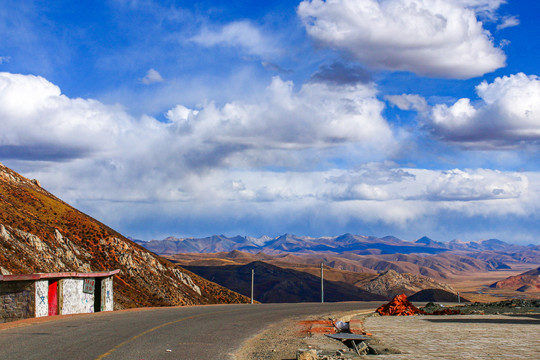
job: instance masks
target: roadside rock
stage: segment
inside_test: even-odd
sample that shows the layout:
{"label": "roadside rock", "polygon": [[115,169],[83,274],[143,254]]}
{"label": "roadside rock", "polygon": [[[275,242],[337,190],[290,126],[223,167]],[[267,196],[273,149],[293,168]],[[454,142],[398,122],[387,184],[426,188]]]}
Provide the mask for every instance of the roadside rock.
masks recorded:
{"label": "roadside rock", "polygon": [[444,305],[437,303],[429,302],[431,303],[425,304],[427,305],[420,309],[426,313],[426,314],[431,315],[457,315],[461,314],[460,310],[455,308],[448,308],[444,307]]}
{"label": "roadside rock", "polygon": [[319,358],[316,350],[310,349],[308,350],[304,349],[300,349],[297,351],[296,358],[298,360],[318,360]]}
{"label": "roadside rock", "polygon": [[518,314],[523,313],[532,314],[536,314],[540,313],[540,299],[533,299],[529,300],[523,299],[513,299],[511,300],[506,300],[497,302],[485,303],[476,302],[468,305],[452,307],[452,309],[460,310],[461,314]]}

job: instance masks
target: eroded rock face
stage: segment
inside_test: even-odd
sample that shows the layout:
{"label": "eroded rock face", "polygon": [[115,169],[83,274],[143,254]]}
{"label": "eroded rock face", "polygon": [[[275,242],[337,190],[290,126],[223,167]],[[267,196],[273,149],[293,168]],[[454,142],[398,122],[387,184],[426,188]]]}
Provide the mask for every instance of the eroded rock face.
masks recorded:
{"label": "eroded rock face", "polygon": [[388,270],[366,284],[361,285],[361,288],[369,292],[389,297],[390,298],[402,293],[408,296],[425,289],[439,289],[454,293],[456,292],[451,286],[434,280],[429,278],[406,273],[401,274],[393,270]]}
{"label": "eroded rock face", "polygon": [[[29,272],[36,271],[35,269],[47,269],[46,272],[60,272],[64,271],[91,272],[91,267],[88,262],[80,259],[75,255],[74,250],[80,255],[82,255],[68,239],[64,239],[58,231],[55,235],[63,240],[56,247],[52,247],[47,243],[41,240],[38,236],[0,224],[0,244],[4,244],[9,243],[9,249],[4,249],[3,253],[12,262],[11,266],[18,265]],[[35,256],[32,266],[25,265],[22,259]]]}

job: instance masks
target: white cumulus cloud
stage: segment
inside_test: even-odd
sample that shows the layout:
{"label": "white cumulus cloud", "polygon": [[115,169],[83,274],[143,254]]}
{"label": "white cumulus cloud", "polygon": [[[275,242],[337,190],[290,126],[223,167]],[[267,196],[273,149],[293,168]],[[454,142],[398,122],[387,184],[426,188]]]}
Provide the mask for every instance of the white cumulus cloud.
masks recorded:
{"label": "white cumulus cloud", "polygon": [[440,104],[433,107],[430,117],[430,125],[434,134],[445,141],[453,142],[472,147],[494,148],[516,146],[525,142],[537,142],[540,138],[540,77],[533,75],[528,76],[522,73],[497,78],[491,83],[484,81],[476,87],[476,91],[481,100],[481,103],[474,103],[468,98],[461,98],[451,106]]}
{"label": "white cumulus cloud", "polygon": [[164,80],[160,73],[154,69],[152,68],[148,70],[148,71],[144,78],[140,79],[142,83],[147,85],[155,83],[163,82]]}
{"label": "white cumulus cloud", "polygon": [[219,108],[211,104],[195,111],[185,108],[170,111],[167,115],[175,124],[203,142],[224,145],[233,145],[247,149],[278,149],[287,150],[331,147],[338,144],[362,142],[379,149],[385,148],[393,138],[392,131],[381,114],[385,104],[376,99],[376,91],[372,84],[361,84],[336,87],[322,83],[306,83],[297,93],[293,89],[293,83],[274,76],[262,99],[259,103],[231,102]]}
{"label": "white cumulus cloud", "polygon": [[447,0],[327,0],[305,0],[298,6],[298,13],[304,24],[309,35],[327,46],[349,52],[360,61],[371,67],[408,71],[427,76],[464,79],[479,76],[497,69],[505,65],[506,56],[500,49],[495,47],[488,32],[477,18],[479,12],[490,14],[500,5],[501,1]]}
{"label": "white cumulus cloud", "polygon": [[72,99],[62,95],[59,88],[42,77],[7,73],[0,73],[0,114],[3,129],[0,135],[0,152],[4,158],[48,159],[53,160],[75,158],[89,155],[96,152],[107,153],[127,130],[136,130],[130,125],[131,120],[129,116],[118,107],[105,105],[95,100],[78,99]]}

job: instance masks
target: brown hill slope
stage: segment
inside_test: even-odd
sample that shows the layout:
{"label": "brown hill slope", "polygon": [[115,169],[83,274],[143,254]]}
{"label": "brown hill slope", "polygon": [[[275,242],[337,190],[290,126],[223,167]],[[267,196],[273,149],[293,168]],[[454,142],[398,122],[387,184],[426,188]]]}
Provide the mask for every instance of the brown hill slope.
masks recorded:
{"label": "brown hill slope", "polygon": [[523,273],[519,275],[509,277],[506,279],[497,282],[491,285],[492,288],[516,290],[526,292],[540,292],[540,267]]}
{"label": "brown hill slope", "polygon": [[438,303],[451,302],[460,302],[465,303],[470,301],[462,297],[457,294],[440,289],[424,289],[410,296],[408,296],[408,300],[412,302],[434,302]]}
{"label": "brown hill slope", "polygon": [[120,234],[94,219],[82,213],[43,189],[36,180],[30,181],[0,163],[0,270],[3,274],[12,273],[55,272],[72,271],[83,272],[121,269],[121,273],[115,276],[115,288],[116,306],[123,307],[199,304],[222,302],[247,302],[247,298],[199,278],[189,276],[187,272],[132,242]]}
{"label": "brown hill slope", "polygon": [[[256,300],[265,303],[300,302],[315,302],[320,301],[320,278],[305,272],[282,268],[260,261],[256,261],[245,265],[211,266],[187,266],[189,270],[221,285],[225,286],[245,295],[250,295],[251,279],[251,270],[255,270],[255,280],[254,291]],[[352,285],[342,282],[325,280],[324,284],[325,292],[325,301],[331,302],[340,301],[356,301],[385,300],[383,296],[370,293]]]}

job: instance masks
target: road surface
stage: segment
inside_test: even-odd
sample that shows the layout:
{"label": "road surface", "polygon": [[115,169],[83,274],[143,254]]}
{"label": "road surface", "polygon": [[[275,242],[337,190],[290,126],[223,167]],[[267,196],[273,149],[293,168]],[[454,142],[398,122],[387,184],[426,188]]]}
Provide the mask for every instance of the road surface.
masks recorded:
{"label": "road surface", "polygon": [[0,328],[0,359],[21,360],[84,360],[121,359],[140,360],[169,359],[209,360],[234,359],[232,354],[241,346],[243,342],[272,323],[294,316],[310,315],[355,310],[375,309],[381,303],[359,302],[324,303],[233,305],[221,305],[146,309],[135,311],[126,311],[91,314],[63,317],[50,321],[34,323],[18,327],[4,329]]}

